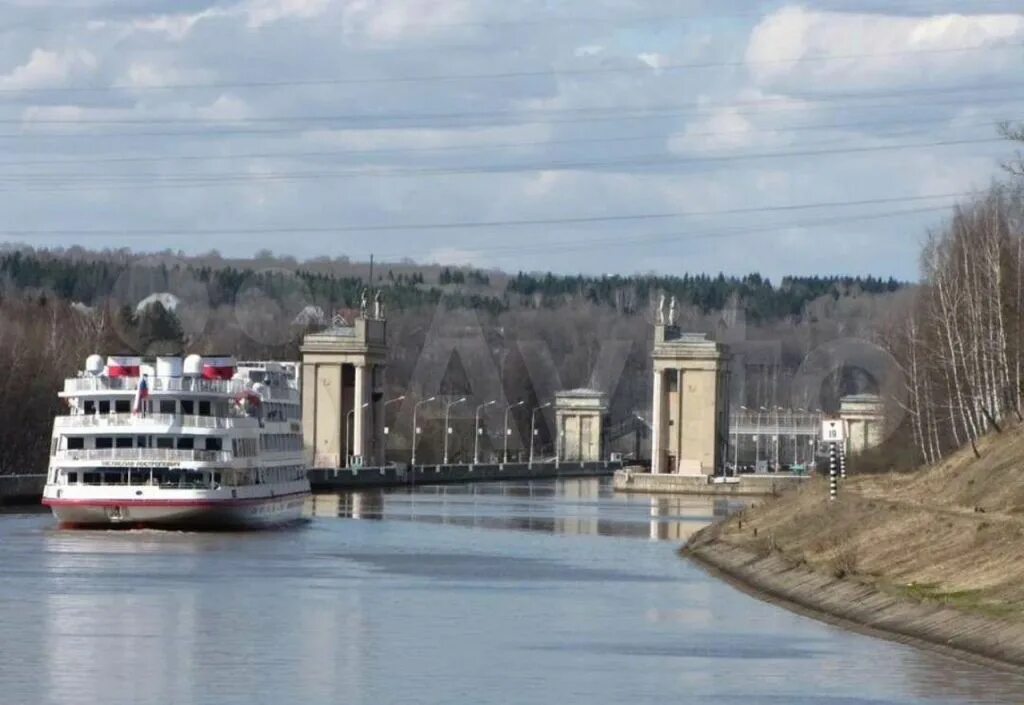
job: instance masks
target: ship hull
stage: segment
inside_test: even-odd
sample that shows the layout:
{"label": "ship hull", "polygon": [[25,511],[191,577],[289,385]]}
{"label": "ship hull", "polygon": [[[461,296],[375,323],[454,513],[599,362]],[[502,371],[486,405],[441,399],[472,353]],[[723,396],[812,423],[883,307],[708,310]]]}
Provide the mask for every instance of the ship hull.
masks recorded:
{"label": "ship hull", "polygon": [[237,530],[275,528],[302,520],[305,501],[311,495],[307,490],[281,495],[245,499],[191,500],[66,499],[44,498],[43,504],[49,507],[63,528],[149,528],[187,530]]}

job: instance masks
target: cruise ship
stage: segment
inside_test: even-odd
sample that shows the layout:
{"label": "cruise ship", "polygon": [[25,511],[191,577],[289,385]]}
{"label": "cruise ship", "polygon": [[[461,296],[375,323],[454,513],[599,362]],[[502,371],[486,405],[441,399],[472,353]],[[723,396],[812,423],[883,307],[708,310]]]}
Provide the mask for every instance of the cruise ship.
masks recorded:
{"label": "cruise ship", "polygon": [[237,362],[227,356],[164,356],[149,360],[129,355],[103,357],[91,354],[82,373],[66,380],[60,396],[67,404],[67,413],[54,419],[48,476],[43,499],[63,527],[143,527],[183,529],[258,528],[298,521],[310,492],[301,426],[298,364],[279,362]]}

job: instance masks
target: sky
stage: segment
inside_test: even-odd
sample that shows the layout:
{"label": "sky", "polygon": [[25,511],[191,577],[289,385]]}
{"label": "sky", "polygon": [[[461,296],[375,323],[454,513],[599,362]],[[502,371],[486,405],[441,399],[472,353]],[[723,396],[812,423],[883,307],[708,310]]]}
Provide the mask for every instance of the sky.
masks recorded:
{"label": "sky", "polygon": [[245,255],[265,250],[302,259],[324,256],[462,264],[508,270],[602,273],[859,274],[917,278],[919,249],[929,229],[940,227],[954,203],[997,180],[1015,148],[998,137],[997,123],[1024,119],[1024,4],[1019,0],[821,0],[806,3],[706,0],[0,0],[0,240],[40,247],[69,246]]}

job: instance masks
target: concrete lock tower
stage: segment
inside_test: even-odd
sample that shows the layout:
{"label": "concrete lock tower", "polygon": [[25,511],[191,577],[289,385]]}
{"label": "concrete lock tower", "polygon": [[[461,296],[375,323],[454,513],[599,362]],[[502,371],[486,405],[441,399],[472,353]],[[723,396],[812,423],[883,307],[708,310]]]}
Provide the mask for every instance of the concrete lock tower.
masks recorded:
{"label": "concrete lock tower", "polygon": [[603,424],[608,407],[607,395],[600,391],[589,389],[575,389],[556,392],[555,397],[556,426],[558,435],[558,458],[563,461],[578,462],[595,462],[603,459],[602,432]]}
{"label": "concrete lock tower", "polygon": [[705,334],[681,333],[672,320],[674,316],[665,317],[663,305],[656,324],[653,355],[652,460],[652,473],[709,476],[722,466],[728,442],[729,394],[728,352],[726,347],[709,339]]}
{"label": "concrete lock tower", "polygon": [[840,399],[840,417],[846,424],[849,450],[851,454],[858,454],[876,447],[884,440],[885,422],[885,404],[882,397],[872,394],[849,395]]}
{"label": "concrete lock tower", "polygon": [[372,313],[369,309],[365,292],[361,312],[350,321],[341,315],[336,315],[327,330],[305,336],[301,347],[302,361],[302,419],[305,448],[312,458],[312,468],[358,467],[384,463],[384,414],[383,403],[387,349],[387,333],[383,305],[378,294]]}

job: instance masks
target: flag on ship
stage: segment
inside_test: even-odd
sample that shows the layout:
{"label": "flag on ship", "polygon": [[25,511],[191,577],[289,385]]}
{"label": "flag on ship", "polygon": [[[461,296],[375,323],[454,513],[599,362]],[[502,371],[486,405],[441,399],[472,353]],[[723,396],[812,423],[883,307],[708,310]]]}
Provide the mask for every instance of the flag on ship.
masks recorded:
{"label": "flag on ship", "polygon": [[143,375],[140,379],[135,395],[132,408],[133,414],[141,414],[143,409],[143,403],[149,396],[148,381],[147,376]]}

